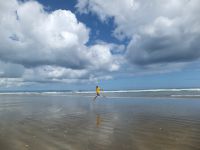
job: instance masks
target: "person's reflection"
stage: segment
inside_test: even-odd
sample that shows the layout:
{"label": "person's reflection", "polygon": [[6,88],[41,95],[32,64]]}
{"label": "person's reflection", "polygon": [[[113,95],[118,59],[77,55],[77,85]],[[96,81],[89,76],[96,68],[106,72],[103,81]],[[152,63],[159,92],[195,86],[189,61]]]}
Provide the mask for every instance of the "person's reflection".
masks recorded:
{"label": "person's reflection", "polygon": [[102,119],[101,118],[99,114],[97,114],[96,117],[96,127],[99,127],[101,124]]}

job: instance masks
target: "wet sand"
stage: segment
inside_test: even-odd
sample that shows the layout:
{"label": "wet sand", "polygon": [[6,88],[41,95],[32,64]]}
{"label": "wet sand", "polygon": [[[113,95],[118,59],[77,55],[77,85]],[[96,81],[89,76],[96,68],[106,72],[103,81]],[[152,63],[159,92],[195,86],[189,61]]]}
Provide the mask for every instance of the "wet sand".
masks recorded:
{"label": "wet sand", "polygon": [[0,149],[5,150],[86,150],[167,150],[200,150],[200,99],[182,99],[136,98],[98,98],[94,103],[91,97],[54,95],[0,95]]}

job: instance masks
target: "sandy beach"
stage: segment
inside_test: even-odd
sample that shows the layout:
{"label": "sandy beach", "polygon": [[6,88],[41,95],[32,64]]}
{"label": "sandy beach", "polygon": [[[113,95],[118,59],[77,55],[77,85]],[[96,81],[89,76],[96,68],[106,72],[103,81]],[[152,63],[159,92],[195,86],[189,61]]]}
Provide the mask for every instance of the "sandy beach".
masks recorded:
{"label": "sandy beach", "polygon": [[199,118],[200,111],[199,107],[200,103],[199,99],[172,99],[134,98],[117,98],[99,98],[94,102],[90,97],[76,96],[50,95],[0,95],[0,147],[4,150],[24,150],[28,149],[33,150],[94,150],[108,150],[112,149],[119,150],[128,150],[132,149],[137,150],[162,150],[198,150],[200,147],[200,116]]}

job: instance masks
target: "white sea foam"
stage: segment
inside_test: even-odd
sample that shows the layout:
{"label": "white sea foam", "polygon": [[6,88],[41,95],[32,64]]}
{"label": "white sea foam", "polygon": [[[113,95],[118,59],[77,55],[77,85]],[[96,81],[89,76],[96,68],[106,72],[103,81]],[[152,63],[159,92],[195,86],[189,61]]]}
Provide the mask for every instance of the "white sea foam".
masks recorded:
{"label": "white sea foam", "polygon": [[64,94],[71,93],[69,92],[38,92],[32,91],[34,92],[1,92],[0,95],[55,95]]}
{"label": "white sea foam", "polygon": [[169,91],[169,92],[173,91],[177,92],[182,91],[200,91],[200,88],[191,88],[187,89],[151,89],[137,90],[125,90],[111,91],[103,91],[106,93],[116,93],[114,92],[119,93],[135,92],[160,92],[164,91],[165,92]]}
{"label": "white sea foam", "polygon": [[97,93],[94,91],[77,91],[73,93],[81,93],[79,94],[84,93]]}
{"label": "white sea foam", "polygon": [[171,95],[171,97],[200,97],[200,95],[187,95],[181,94],[183,95]]}

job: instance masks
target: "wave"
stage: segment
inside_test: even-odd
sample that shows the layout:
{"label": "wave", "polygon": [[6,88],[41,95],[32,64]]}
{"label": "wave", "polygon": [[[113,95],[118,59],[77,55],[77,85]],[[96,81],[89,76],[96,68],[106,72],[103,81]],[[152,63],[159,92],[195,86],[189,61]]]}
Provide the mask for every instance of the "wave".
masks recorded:
{"label": "wave", "polygon": [[67,94],[68,93],[68,94],[73,92],[37,92],[33,91],[34,92],[0,92],[0,95],[42,95],[57,94]]}
{"label": "wave", "polygon": [[183,95],[171,95],[171,97],[200,97],[200,95],[187,95],[181,94]]}
{"label": "wave", "polygon": [[112,93],[116,93],[114,92],[119,93],[123,93],[126,92],[124,93],[129,92],[166,92],[170,91],[168,92],[175,91],[173,92],[187,91],[200,91],[200,88],[190,88],[188,89],[151,89],[137,90],[123,90],[109,91],[104,91],[102,92]]}
{"label": "wave", "polygon": [[[35,94],[40,95],[64,95],[81,94],[95,94],[95,90],[93,91],[31,91],[25,92],[27,91],[21,92],[22,91],[16,92],[0,92],[0,95],[31,95]],[[187,88],[189,89],[184,88],[182,89],[152,89],[136,90],[120,90],[106,91],[102,91],[102,93],[143,93],[150,92],[154,93],[158,92],[186,92],[184,91],[193,92],[200,92],[200,88]],[[170,95],[174,97],[177,96],[177,97],[180,96],[181,98],[182,94],[179,95],[178,93],[176,95],[175,93],[172,95]],[[184,95],[186,96],[200,96],[200,95],[195,95],[191,94],[191,95],[188,93],[190,95]]]}

